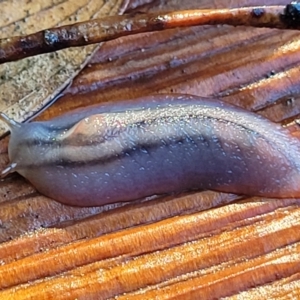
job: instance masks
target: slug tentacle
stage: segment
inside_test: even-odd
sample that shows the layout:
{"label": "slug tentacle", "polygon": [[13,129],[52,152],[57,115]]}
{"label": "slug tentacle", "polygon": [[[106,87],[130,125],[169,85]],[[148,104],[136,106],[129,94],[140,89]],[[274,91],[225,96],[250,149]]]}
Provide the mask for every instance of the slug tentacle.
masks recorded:
{"label": "slug tentacle", "polygon": [[10,118],[5,114],[1,112],[0,113],[0,120],[1,120],[7,124],[9,126],[10,130],[13,130],[15,128],[21,127],[21,124]]}
{"label": "slug tentacle", "polygon": [[95,106],[74,111],[46,122],[34,122],[19,125],[1,114],[1,118],[12,126],[9,153],[12,164],[1,173],[5,175],[15,170],[29,180],[41,193],[61,202],[73,205],[88,206],[133,200],[148,196],[198,189],[206,189],[247,195],[273,197],[300,197],[300,142],[285,129],[258,115],[220,101],[187,95],[154,95],[131,101],[126,101]]}
{"label": "slug tentacle", "polygon": [[11,163],[11,164],[7,166],[4,170],[1,171],[1,173],[0,177],[3,178],[7,176],[7,175],[16,171],[17,164],[15,163]]}
{"label": "slug tentacle", "polygon": [[[1,112],[0,113],[0,120],[1,120],[7,124],[11,132],[12,132],[18,128],[21,128],[21,124],[10,118],[5,114]],[[17,163],[13,162],[5,168],[5,169],[1,171],[0,178],[3,178],[7,176],[7,175],[16,171]]]}

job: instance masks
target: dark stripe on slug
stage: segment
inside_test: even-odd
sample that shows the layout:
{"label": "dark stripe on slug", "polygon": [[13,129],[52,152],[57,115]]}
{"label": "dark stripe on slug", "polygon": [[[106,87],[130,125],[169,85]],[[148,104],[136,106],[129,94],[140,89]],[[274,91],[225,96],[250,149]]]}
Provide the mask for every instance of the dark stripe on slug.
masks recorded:
{"label": "dark stripe on slug", "polygon": [[[237,123],[239,120],[231,116],[231,120],[224,118],[224,110],[221,117],[210,116],[207,112],[204,107],[191,106],[187,107],[181,105],[177,107],[182,114],[179,118],[175,115],[177,111],[170,111],[164,112],[161,116],[158,109],[153,109],[147,114],[140,116],[139,120],[144,117],[143,121],[129,122],[116,134],[108,136],[104,133],[104,137],[94,140],[88,135],[79,143],[75,136],[71,134],[71,138],[64,140],[54,140],[45,133],[44,138],[26,140],[22,145],[28,147],[30,151],[40,153],[39,148],[46,148],[43,163],[33,161],[33,165],[25,161],[18,165],[21,168],[36,168],[57,165],[65,167],[90,166],[88,165],[102,164],[113,161],[145,149],[151,151],[157,147],[166,146],[170,146],[187,141],[192,145],[197,139],[197,144],[202,145],[203,149],[209,149],[213,143],[213,147],[226,155],[223,148],[224,144],[220,131],[217,133],[219,125],[226,124],[229,131],[234,127],[238,132],[242,132],[249,137],[245,137],[245,142],[252,144],[254,140],[254,136],[262,138],[266,142],[273,148],[275,145],[277,151],[282,153],[282,147],[272,143],[268,136],[261,133],[259,127],[257,130],[252,129],[241,123]],[[146,131],[153,132],[153,136],[160,133],[161,137],[153,140],[148,144],[140,137],[141,141],[135,140],[130,145],[130,140],[119,147],[119,153],[109,150],[100,157],[95,158],[96,154],[92,148],[113,140],[120,138],[116,142],[120,144],[127,139],[131,137],[127,130],[131,128],[139,132]],[[176,135],[168,136],[168,130],[181,125]],[[68,146],[73,147],[69,153],[72,154],[72,158],[68,160]],[[125,119],[120,119],[124,124],[129,120],[135,120],[125,116]],[[82,152],[86,159],[80,155],[81,151],[80,147],[85,147]],[[113,149],[110,144],[106,144],[106,149]],[[125,132],[125,140],[119,134]],[[33,147],[37,148],[32,151],[30,149]],[[193,122],[198,125],[193,127]],[[152,129],[151,125],[157,126]],[[54,156],[50,155],[53,150]],[[169,116],[165,114],[174,114]],[[154,114],[158,111],[158,115]]]}
{"label": "dark stripe on slug", "polygon": [[[32,165],[22,164],[22,168],[29,168],[31,169],[36,168],[51,167],[56,166],[65,167],[82,167],[108,164],[116,160],[121,159],[127,156],[132,156],[137,153],[140,152],[145,154],[148,153],[163,145],[161,141],[155,144],[147,145],[136,145],[135,147],[131,148],[124,149],[121,153],[113,155],[105,156],[101,158],[91,160],[87,161],[84,160],[80,161],[74,161],[66,159],[62,159],[55,161],[49,161],[42,164],[38,164]],[[187,138],[181,138],[168,144],[164,144],[165,147],[170,147],[176,144],[181,143],[183,144],[187,142]],[[188,142],[191,143],[191,141]]]}
{"label": "dark stripe on slug", "polygon": [[[200,142],[204,146],[209,149],[211,147],[211,143],[218,146],[218,147],[223,153],[224,151],[221,140],[217,136],[210,132],[205,135],[199,133],[198,130],[194,135],[187,134],[182,131],[175,137],[177,138],[159,140],[155,143],[149,144],[142,143],[138,143],[132,148],[127,147],[127,148],[122,149],[122,152],[115,154],[110,153],[101,157],[96,159],[86,160],[76,160],[76,161],[63,158],[53,161],[54,160],[45,161],[41,164],[30,165],[22,164],[22,168],[36,168],[56,166],[67,167],[78,167],[93,166],[97,164],[104,165],[104,164],[113,162],[115,160],[121,159],[127,156],[133,156],[133,154],[140,152],[144,153],[148,152],[149,153],[157,148],[162,146],[167,147],[171,147],[180,143],[184,144],[186,143],[195,145]],[[233,123],[236,127],[241,128],[244,132],[248,131],[251,135],[255,134],[261,137],[270,144],[268,140],[267,140],[256,132],[252,132],[249,128],[242,126],[239,124]],[[211,120],[216,121],[220,123],[229,123],[221,119],[206,117],[205,116],[206,120]],[[199,121],[199,118],[196,119]]]}

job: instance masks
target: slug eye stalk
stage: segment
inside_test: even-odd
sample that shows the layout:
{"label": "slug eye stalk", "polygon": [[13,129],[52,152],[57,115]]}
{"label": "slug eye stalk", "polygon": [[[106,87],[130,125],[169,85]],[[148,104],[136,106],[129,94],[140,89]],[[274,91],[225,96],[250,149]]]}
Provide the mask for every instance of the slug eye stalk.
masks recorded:
{"label": "slug eye stalk", "polygon": [[178,27],[185,27],[201,25],[209,25],[224,24],[236,26],[242,25],[245,26],[262,27],[300,30],[300,3],[296,2],[292,2],[285,6],[268,6],[246,7],[231,9],[191,10],[187,10],[162,13],[155,13],[117,16],[102,18],[60,27],[46,29],[30,35],[5,38],[0,40],[0,64],[6,62],[18,60],[23,58],[40,54],[52,52],[66,48],[98,43],[118,38],[123,36],[146,32],[156,31]]}
{"label": "slug eye stalk", "polygon": [[[7,124],[11,132],[15,129],[22,127],[20,126],[22,125],[9,117],[5,114],[1,112],[0,113],[0,120]],[[17,163],[14,163],[14,162],[9,165],[3,170],[2,170],[0,174],[0,178],[3,178],[7,176],[7,175],[16,171]]]}
{"label": "slug eye stalk", "polygon": [[17,163],[11,163],[11,164],[7,166],[4,170],[1,171],[0,177],[1,179],[4,178],[11,173],[15,172],[16,171]]}
{"label": "slug eye stalk", "polygon": [[21,127],[21,124],[17,122],[11,118],[9,117],[5,114],[1,112],[0,113],[0,120],[7,124],[11,131],[12,130],[15,128],[17,128]]}

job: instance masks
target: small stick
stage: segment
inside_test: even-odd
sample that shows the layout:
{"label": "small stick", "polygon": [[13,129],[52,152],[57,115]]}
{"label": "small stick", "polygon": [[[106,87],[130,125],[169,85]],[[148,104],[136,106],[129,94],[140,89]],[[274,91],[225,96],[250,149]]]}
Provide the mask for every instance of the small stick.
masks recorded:
{"label": "small stick", "polygon": [[74,47],[97,43],[114,39],[124,36],[145,32],[157,31],[177,27],[184,27],[200,25],[209,25],[224,24],[236,26],[241,25],[257,27],[263,27],[300,30],[300,3],[293,2],[285,6],[270,6],[248,7],[229,9],[195,10],[176,11],[167,13],[155,13],[128,15],[108,17],[45,30],[25,36],[0,39],[0,64],[21,59],[30,56],[51,52],[70,47]]}

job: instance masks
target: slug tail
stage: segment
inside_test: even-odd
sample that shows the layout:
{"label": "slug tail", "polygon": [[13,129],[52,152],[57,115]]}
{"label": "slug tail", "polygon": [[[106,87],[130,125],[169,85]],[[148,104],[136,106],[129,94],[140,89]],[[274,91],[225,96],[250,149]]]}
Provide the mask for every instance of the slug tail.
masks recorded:
{"label": "slug tail", "polygon": [[3,178],[7,176],[9,174],[15,172],[16,166],[17,168],[17,163],[11,163],[11,164],[7,166],[4,170],[1,171],[0,177]]}
{"label": "slug tail", "polygon": [[7,124],[9,126],[10,130],[14,130],[12,129],[17,128],[21,127],[21,124],[12,119],[5,114],[1,112],[0,113],[0,120],[1,120]]}

